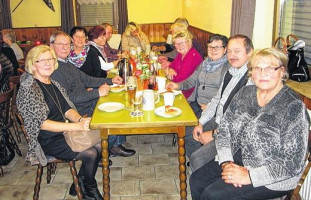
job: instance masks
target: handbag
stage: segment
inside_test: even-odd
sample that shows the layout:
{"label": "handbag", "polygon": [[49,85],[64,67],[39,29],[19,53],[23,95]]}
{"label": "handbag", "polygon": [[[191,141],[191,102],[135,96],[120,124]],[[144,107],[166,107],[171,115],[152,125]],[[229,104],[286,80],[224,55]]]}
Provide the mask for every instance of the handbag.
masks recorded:
{"label": "handbag", "polygon": [[5,130],[4,129],[1,140],[0,141],[0,166],[4,166],[8,164],[13,160],[15,156],[15,152],[13,146],[10,142],[9,139],[9,133]]}
{"label": "handbag", "polygon": [[309,80],[310,78],[309,70],[306,62],[304,56],[304,47],[297,47],[299,44],[296,45],[298,42],[302,43],[302,41],[305,45],[304,41],[298,40],[295,44],[295,45],[290,48],[288,50],[288,67],[289,77],[292,81],[293,80],[300,82],[304,82]]}
{"label": "handbag", "polygon": [[101,142],[100,134],[99,130],[92,130],[88,131],[65,131],[63,134],[67,143],[74,152],[81,152],[88,149]]}

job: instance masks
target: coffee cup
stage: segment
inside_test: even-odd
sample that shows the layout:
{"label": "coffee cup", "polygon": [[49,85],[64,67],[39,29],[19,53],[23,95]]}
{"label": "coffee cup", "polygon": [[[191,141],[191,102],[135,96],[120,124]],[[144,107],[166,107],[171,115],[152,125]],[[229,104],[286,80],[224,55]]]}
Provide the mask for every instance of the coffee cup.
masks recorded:
{"label": "coffee cup", "polygon": [[167,78],[166,77],[158,76],[157,75],[156,80],[158,88],[158,90],[165,90],[166,84],[166,80]]}
{"label": "coffee cup", "polygon": [[174,104],[175,94],[172,92],[165,92],[164,95],[164,105],[167,106],[173,106]]}
{"label": "coffee cup", "polygon": [[158,93],[156,93],[152,90],[148,90],[150,89],[146,90],[143,90],[142,97],[142,110],[146,111],[150,111],[155,109],[155,104],[158,103],[160,98]]}

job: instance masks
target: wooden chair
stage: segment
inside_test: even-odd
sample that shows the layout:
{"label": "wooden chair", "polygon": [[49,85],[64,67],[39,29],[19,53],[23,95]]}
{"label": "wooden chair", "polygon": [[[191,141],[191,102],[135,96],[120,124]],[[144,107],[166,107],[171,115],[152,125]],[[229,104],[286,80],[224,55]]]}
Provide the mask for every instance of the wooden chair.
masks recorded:
{"label": "wooden chair", "polygon": [[[46,156],[48,160],[48,162],[46,166],[47,168],[47,183],[49,184],[51,180],[51,174],[55,174],[56,168],[56,164],[59,163],[68,163],[75,187],[76,193],[77,191],[77,196],[79,200],[82,200],[83,198],[79,184],[78,180],[77,171],[75,165],[75,160],[70,161],[68,162],[63,160],[57,159],[51,156]],[[35,200],[39,199],[40,186],[41,184],[43,171],[44,165],[43,167],[40,163],[36,163],[33,165],[37,165],[37,171],[36,175],[34,191],[33,200]],[[20,121],[21,125],[22,132],[23,132],[26,139],[27,143],[29,143],[29,137],[24,126],[23,120],[21,116],[17,113],[18,120]]]}

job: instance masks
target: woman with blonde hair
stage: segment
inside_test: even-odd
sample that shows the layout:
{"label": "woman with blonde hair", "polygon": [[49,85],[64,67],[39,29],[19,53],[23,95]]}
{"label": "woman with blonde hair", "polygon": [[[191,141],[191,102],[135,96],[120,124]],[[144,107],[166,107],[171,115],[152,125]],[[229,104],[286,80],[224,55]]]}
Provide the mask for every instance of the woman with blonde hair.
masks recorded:
{"label": "woman with blonde hair", "polygon": [[[193,48],[192,44],[192,40],[193,36],[192,35],[189,31],[186,30],[175,33],[173,36],[173,42],[176,49],[178,53],[176,57],[169,67],[166,71],[166,74],[167,78],[176,83],[179,83],[184,81],[193,74],[193,73],[199,65],[203,60],[201,56],[197,51],[197,50]],[[194,85],[193,87],[182,91],[186,98],[187,98],[191,95],[194,90]]]}
{"label": "woman with blonde hair", "polygon": [[133,48],[141,47],[141,49],[145,51],[147,45],[150,45],[150,43],[145,33],[143,32],[142,31],[139,25],[133,22],[129,22],[127,26],[126,27],[125,31],[122,35],[122,37],[121,46],[123,51],[129,51],[130,49],[130,47],[135,47]]}
{"label": "woman with blonde hair", "polygon": [[[57,57],[54,51],[49,46],[43,45],[34,47],[30,50],[27,56],[25,66],[26,73],[21,76],[21,83],[17,98],[17,104],[18,110],[25,122],[25,128],[29,136],[28,149],[26,159],[32,164],[39,163],[44,166],[48,163],[46,156],[52,156],[56,158],[69,161],[72,160],[81,160],[82,164],[78,174],[81,191],[85,199],[92,199],[101,200],[103,199],[97,188],[97,184],[95,178],[99,160],[101,159],[101,144],[99,143],[88,149],[81,152],[75,152],[70,148],[65,139],[63,133],[65,131],[84,131],[89,130],[89,126],[91,118],[83,118],[76,110],[74,104],[70,101],[65,89],[57,82],[51,79],[51,75],[58,67]],[[70,189],[69,194],[76,195],[73,184]]]}

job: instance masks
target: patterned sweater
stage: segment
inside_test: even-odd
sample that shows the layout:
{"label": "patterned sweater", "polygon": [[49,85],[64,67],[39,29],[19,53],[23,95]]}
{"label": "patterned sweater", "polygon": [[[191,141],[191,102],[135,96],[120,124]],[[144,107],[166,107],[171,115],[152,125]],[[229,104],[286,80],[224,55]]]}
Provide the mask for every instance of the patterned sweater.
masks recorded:
{"label": "patterned sweater", "polygon": [[295,93],[285,85],[280,91],[266,106],[260,107],[257,102],[256,90],[256,86],[246,86],[237,93],[231,102],[220,123],[215,141],[219,159],[219,163],[226,161],[233,161],[233,156],[240,148],[241,150],[243,163],[249,171],[251,181],[254,187],[264,186],[272,190],[285,191],[295,188],[304,168],[304,163],[307,150],[309,127],[310,121],[304,104]]}

